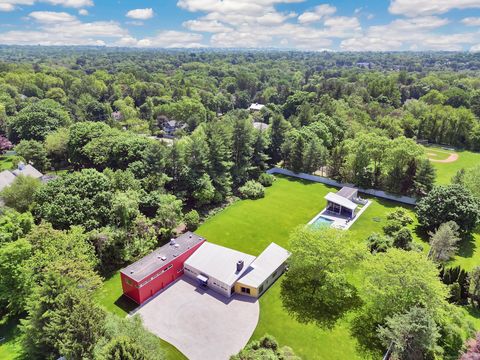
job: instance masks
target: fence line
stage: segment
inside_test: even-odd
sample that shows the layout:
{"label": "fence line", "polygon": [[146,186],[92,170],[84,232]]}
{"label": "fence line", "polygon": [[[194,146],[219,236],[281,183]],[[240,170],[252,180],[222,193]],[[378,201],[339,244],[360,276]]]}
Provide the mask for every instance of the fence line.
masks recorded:
{"label": "fence line", "polygon": [[[270,174],[279,174],[287,176],[294,177],[306,180],[325,184],[331,186],[339,187],[348,186],[352,186],[351,184],[347,184],[341,183],[331,179],[314,175],[302,173],[295,173],[289,170],[280,168],[273,168],[266,171]],[[388,193],[383,191],[371,189],[366,189],[358,188],[359,192],[370,195],[389,200],[395,201],[406,204],[411,205],[416,205],[416,198],[412,197],[397,195]]]}

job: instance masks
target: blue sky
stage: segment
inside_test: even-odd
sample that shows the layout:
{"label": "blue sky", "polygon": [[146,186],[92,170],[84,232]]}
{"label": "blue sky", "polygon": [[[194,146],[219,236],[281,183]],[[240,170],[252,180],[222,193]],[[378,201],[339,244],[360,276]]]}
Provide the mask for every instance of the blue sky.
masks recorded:
{"label": "blue sky", "polygon": [[118,46],[154,48],[197,48],[202,47],[225,48],[279,48],[283,49],[352,51],[449,50],[480,51],[480,0],[392,0],[388,1],[372,0],[326,2],[310,0],[98,0],[0,0],[0,44],[83,45]]}

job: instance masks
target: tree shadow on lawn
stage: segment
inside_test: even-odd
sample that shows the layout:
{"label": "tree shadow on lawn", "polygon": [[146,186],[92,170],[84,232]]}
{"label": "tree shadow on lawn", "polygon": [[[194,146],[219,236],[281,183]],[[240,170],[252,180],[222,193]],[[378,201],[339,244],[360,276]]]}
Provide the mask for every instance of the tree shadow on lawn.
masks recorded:
{"label": "tree shadow on lawn", "polygon": [[123,311],[128,314],[130,313],[138,307],[138,304],[137,304],[132,300],[124,295],[121,295],[114,303],[114,305],[121,309]]}
{"label": "tree shadow on lawn", "polygon": [[457,253],[458,256],[465,258],[471,258],[473,255],[475,251],[476,247],[476,243],[473,234],[468,234],[467,236],[463,237],[459,243],[459,247]]}

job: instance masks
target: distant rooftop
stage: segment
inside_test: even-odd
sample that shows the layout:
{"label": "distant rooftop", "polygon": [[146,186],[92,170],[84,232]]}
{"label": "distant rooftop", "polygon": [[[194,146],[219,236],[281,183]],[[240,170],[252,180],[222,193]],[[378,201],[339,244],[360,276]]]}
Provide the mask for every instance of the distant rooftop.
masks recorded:
{"label": "distant rooftop", "polygon": [[157,249],[148,255],[134,263],[121,270],[122,273],[135,281],[139,282],[156,271],[163,267],[170,262],[204,240],[205,239],[196,234],[188,231],[187,233],[183,234],[169,243]]}
{"label": "distant rooftop", "polygon": [[[235,250],[207,242],[203,243],[197,251],[186,260],[185,265],[191,266],[199,271],[220,281],[227,285],[232,286],[245,272],[249,267],[251,263],[255,260],[254,256]],[[241,271],[237,271],[237,262],[243,260],[244,264]]]}
{"label": "distant rooftop", "polygon": [[259,111],[260,110],[264,108],[265,106],[265,105],[257,103],[254,103],[250,105],[249,110]]}
{"label": "distant rooftop", "polygon": [[253,126],[256,130],[257,129],[261,131],[264,131],[268,129],[269,125],[261,122],[253,122]]}
{"label": "distant rooftop", "polygon": [[43,174],[30,164],[24,164],[20,163],[17,169],[13,170],[12,173],[16,176],[22,175],[27,176],[29,176],[37,179],[42,178]]}
{"label": "distant rooftop", "polygon": [[15,179],[15,175],[11,172],[7,170],[3,170],[5,171],[0,172],[0,191],[7,187],[11,185]]}

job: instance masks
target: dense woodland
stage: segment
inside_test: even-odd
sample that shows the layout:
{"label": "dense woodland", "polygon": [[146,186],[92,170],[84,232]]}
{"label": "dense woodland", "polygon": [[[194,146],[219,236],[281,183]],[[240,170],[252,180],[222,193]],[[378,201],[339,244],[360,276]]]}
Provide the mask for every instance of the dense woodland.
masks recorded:
{"label": "dense woodland", "polygon": [[[112,359],[120,351],[136,354],[135,359],[162,358],[150,336],[126,337],[125,328],[141,328],[140,322],[114,319],[93,303],[90,294],[101,284],[101,277],[143,256],[170,238],[182,222],[193,231],[201,220],[238,198],[259,198],[274,179],[263,172],[276,165],[300,172],[321,174],[343,182],[424,199],[419,206],[420,223],[429,232],[453,220],[444,230],[454,237],[471,232],[477,224],[480,210],[475,187],[464,186],[464,173],[451,188],[433,190],[435,172],[418,140],[480,152],[480,54],[431,53],[355,54],[341,53],[137,51],[87,48],[0,47],[0,148],[15,151],[9,157],[14,165],[26,161],[51,177],[47,183],[20,177],[1,194],[6,206],[0,217],[0,317],[23,317],[24,349],[30,358],[55,357]],[[382,252],[391,247],[416,252],[403,215],[397,213],[385,233],[368,239],[371,252]],[[445,353],[457,354],[466,335],[435,323],[451,336],[442,343]],[[438,196],[459,203],[462,209],[454,217],[433,207]],[[433,263],[417,261],[417,270],[437,279]],[[165,138],[165,124],[174,119],[177,129],[173,137]],[[379,323],[364,323],[369,334],[389,316],[381,313]],[[432,286],[432,301],[445,295],[445,288]],[[248,112],[251,103],[266,104],[260,112]],[[445,255],[441,246],[431,256],[442,262]],[[304,317],[312,316],[311,309],[290,309]],[[436,353],[437,334],[428,346],[428,354]],[[376,349],[384,349],[388,346],[376,339]],[[329,321],[335,323],[335,309],[331,309]],[[264,123],[266,130],[260,130],[253,123]],[[446,308],[434,303],[439,315]],[[354,304],[349,299],[341,312]],[[286,293],[285,301],[297,302]],[[369,314],[376,313],[372,302]],[[384,338],[390,338],[385,327]]]}

